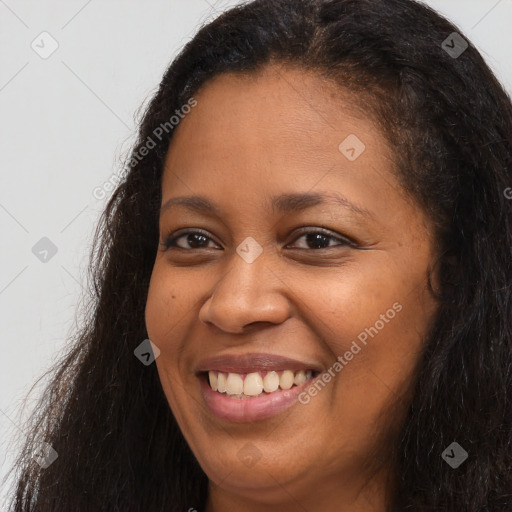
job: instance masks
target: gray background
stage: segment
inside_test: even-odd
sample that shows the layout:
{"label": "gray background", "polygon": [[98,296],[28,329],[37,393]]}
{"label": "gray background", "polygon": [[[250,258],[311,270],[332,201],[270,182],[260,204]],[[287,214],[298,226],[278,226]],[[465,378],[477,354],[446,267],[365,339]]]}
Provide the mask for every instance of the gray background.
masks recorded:
{"label": "gray background", "polygon": [[[0,285],[1,330],[0,381],[0,510],[7,494],[8,482],[2,482],[23,434],[22,425],[40,391],[39,387],[25,404],[23,400],[35,380],[59,357],[69,335],[74,329],[94,226],[107,200],[96,191],[120,169],[120,158],[128,152],[136,133],[135,113],[155,90],[168,63],[203,24],[237,1],[190,0],[88,0],[56,1],[0,0],[0,221],[2,235]],[[512,0],[440,0],[426,2],[455,22],[477,47],[507,89],[512,93]],[[44,237],[49,238],[58,251],[54,253],[34,255],[33,248]],[[56,51],[46,58],[40,57],[53,48],[58,43]],[[47,31],[53,40],[39,34]]]}

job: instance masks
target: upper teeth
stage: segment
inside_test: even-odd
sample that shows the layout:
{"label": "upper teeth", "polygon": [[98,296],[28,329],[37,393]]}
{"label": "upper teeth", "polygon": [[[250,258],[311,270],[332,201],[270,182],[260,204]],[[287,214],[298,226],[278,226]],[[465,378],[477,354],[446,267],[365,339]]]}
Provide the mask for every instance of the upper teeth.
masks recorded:
{"label": "upper teeth", "polygon": [[226,373],[214,371],[209,371],[209,380],[211,388],[216,391],[230,395],[235,395],[258,396],[263,392],[270,393],[275,391],[279,388],[286,390],[291,388],[294,384],[299,385],[310,379],[312,375],[312,370],[305,371],[301,370],[294,372],[290,370],[285,370],[281,372],[271,371],[265,373],[263,377],[260,372],[254,372],[246,374],[230,373]]}

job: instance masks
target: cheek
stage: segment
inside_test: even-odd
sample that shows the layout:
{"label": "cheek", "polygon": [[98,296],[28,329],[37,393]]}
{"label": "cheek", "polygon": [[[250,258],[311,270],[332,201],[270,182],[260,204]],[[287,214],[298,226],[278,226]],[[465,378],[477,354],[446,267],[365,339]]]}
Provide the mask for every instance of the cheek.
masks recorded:
{"label": "cheek", "polygon": [[161,350],[165,348],[169,340],[176,337],[175,331],[190,312],[195,301],[191,292],[192,288],[189,277],[183,285],[176,273],[165,267],[162,261],[156,261],[150,281],[145,310],[145,320],[149,338],[157,344]]}
{"label": "cheek", "polygon": [[377,259],[373,254],[373,261],[365,266],[359,265],[358,271],[351,271],[339,276],[339,280],[325,280],[310,309],[314,314],[311,321],[317,326],[319,338],[325,340],[334,363],[339,356],[345,357],[342,372],[344,377],[337,380],[352,391],[369,387],[368,377],[382,387],[381,379],[391,387],[399,387],[410,375],[420,354],[424,338],[435,311],[432,301],[419,272],[404,276],[404,272],[385,260],[386,256]]}
{"label": "cheek", "polygon": [[147,332],[150,339],[162,350],[162,342],[165,338],[165,332],[173,325],[173,305],[170,293],[163,287],[161,282],[152,278],[148,293],[145,311],[145,319]]}
{"label": "cheek", "polygon": [[[309,285],[310,289],[318,289],[318,293],[311,297],[310,308],[317,319],[317,323],[323,331],[322,339],[330,340],[331,351],[339,355],[349,349],[351,341],[357,338],[359,334],[380,320],[380,315],[386,313],[405,293],[400,282],[389,273],[382,272],[384,267],[379,261],[373,262],[369,257],[367,262],[362,262],[346,270],[341,269],[337,276],[328,275],[321,281],[313,277]],[[393,309],[390,314],[394,313]]]}
{"label": "cheek", "polygon": [[145,311],[145,317],[146,327],[149,339],[159,348],[160,354],[155,362],[162,388],[169,404],[179,424],[183,424],[184,420],[180,412],[185,408],[180,407],[180,390],[182,395],[184,386],[179,378],[180,372],[180,364],[184,363],[178,355],[183,351],[179,341],[185,339],[185,332],[184,309],[180,303],[183,297],[174,278],[162,270],[161,266],[155,265],[149,287]]}
{"label": "cheek", "polygon": [[174,401],[171,395],[173,378],[179,373],[179,365],[183,363],[182,359],[176,356],[182,352],[181,341],[186,338],[185,333],[186,322],[184,316],[184,309],[181,303],[182,299],[174,280],[166,276],[155,267],[151,278],[145,310],[145,320],[148,337],[160,349],[160,354],[155,362],[164,391],[170,403]]}

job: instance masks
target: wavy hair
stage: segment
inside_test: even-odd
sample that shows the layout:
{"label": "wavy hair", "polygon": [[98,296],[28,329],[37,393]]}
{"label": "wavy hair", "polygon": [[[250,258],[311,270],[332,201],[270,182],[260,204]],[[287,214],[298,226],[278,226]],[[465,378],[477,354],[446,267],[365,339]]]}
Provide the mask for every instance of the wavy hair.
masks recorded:
{"label": "wavy hair", "polygon": [[[169,511],[204,510],[209,482],[181,433],[163,393],[155,365],[143,366],[133,351],[147,336],[144,313],[150,277],[158,245],[158,222],[163,164],[174,130],[164,130],[159,139],[153,135],[214,76],[226,72],[252,74],[271,62],[299,67],[329,78],[361,101],[378,122],[394,153],[398,182],[434,222],[440,255],[438,263],[440,306],[417,369],[412,398],[392,454],[397,488],[392,511],[507,512],[512,511],[512,203],[503,191],[512,186],[512,105],[509,97],[472,44],[456,59],[441,44],[454,32],[462,32],[430,8],[411,0],[257,0],[233,7],[202,28],[172,62],[141,118],[138,139],[127,160],[127,172],[107,203],[95,232],[89,267],[90,300],[83,322],[70,342],[68,353],[52,368],[52,379],[30,423],[30,433],[15,465],[16,476],[10,508],[14,512]],[[453,470],[440,455],[455,440],[469,453],[466,462]],[[44,470],[32,458],[33,450],[44,440],[58,452],[58,459]],[[138,156],[151,137],[155,145],[143,159]]]}

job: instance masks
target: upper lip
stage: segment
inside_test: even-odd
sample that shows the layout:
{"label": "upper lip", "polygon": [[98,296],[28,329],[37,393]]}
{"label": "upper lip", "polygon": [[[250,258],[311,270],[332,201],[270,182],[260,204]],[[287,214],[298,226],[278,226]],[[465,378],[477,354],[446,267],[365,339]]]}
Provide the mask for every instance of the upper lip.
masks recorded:
{"label": "upper lip", "polygon": [[299,370],[311,370],[319,372],[323,369],[316,363],[300,361],[283,356],[273,354],[261,353],[249,353],[247,354],[226,354],[208,358],[201,360],[197,367],[197,372],[203,372],[211,370],[219,371],[229,373],[246,373],[258,371]]}

